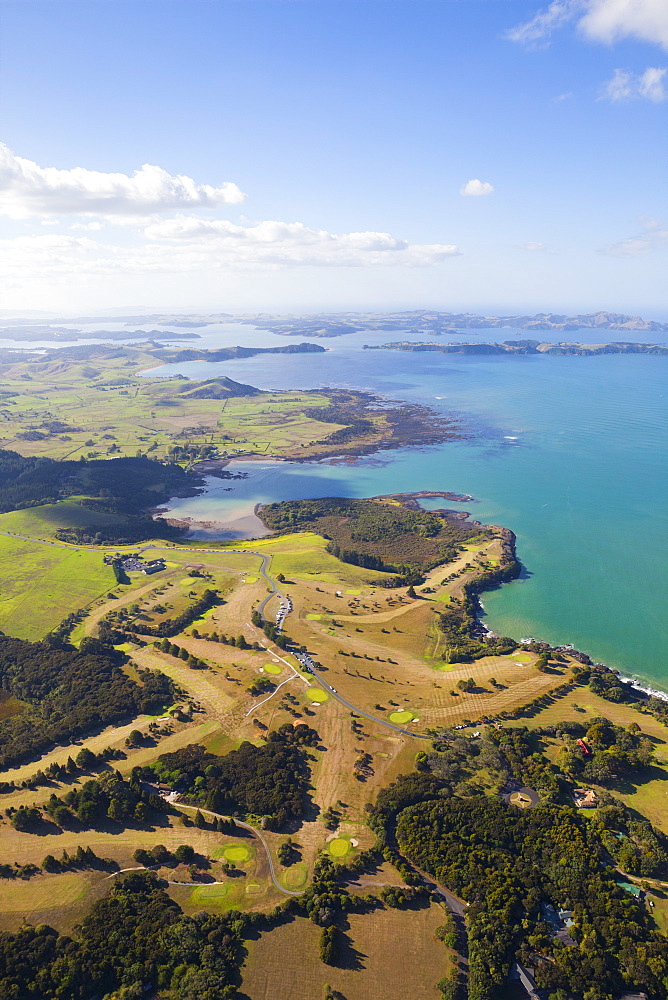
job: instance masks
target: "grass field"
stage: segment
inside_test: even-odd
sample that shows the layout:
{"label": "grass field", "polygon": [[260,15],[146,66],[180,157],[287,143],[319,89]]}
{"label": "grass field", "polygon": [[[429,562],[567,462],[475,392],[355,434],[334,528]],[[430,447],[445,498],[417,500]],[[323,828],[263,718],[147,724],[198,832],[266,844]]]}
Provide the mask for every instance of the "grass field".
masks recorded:
{"label": "grass field", "polygon": [[442,922],[443,912],[439,905],[433,904],[425,909],[404,911],[383,908],[367,914],[352,914],[342,936],[343,945],[341,967],[325,966],[318,957],[319,928],[304,918],[298,918],[263,935],[256,941],[247,942],[248,955],[242,973],[243,977],[240,995],[251,1000],[321,1000],[326,982],[349,1000],[436,1000],[439,994],[435,984],[449,969],[448,952],[434,936],[435,928]]}
{"label": "grass field", "polygon": [[2,579],[0,594],[0,629],[16,637],[34,640],[41,638],[71,612],[85,606],[115,585],[115,579],[109,566],[104,565],[101,550],[81,551],[21,540],[0,535],[0,572]]}

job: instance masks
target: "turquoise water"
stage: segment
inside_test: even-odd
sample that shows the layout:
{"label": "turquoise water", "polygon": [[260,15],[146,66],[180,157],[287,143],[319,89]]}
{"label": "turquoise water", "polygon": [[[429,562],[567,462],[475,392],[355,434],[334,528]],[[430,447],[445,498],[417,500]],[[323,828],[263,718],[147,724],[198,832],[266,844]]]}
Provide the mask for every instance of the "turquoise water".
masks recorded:
{"label": "turquoise water", "polygon": [[[368,334],[327,342],[328,354],[254,358],[236,362],[180,364],[151,374],[180,372],[196,379],[222,374],[264,388],[307,388],[331,385],[370,389],[389,398],[416,401],[459,416],[470,439],[429,448],[389,452],[343,464],[234,463],[234,469],[247,472],[250,478],[232,482],[209,480],[210,490],[204,496],[172,504],[175,515],[228,522],[230,532],[253,533],[254,522],[245,520],[256,502],[322,495],[366,496],[389,492],[441,489],[475,496],[477,502],[468,506],[474,518],[508,526],[518,535],[518,554],[526,570],[521,579],[483,597],[489,626],[499,633],[572,643],[597,659],[668,691],[668,588],[665,571],[668,542],[666,499],[668,488],[666,397],[666,359],[653,356],[553,357],[478,357],[363,351],[360,344],[380,341]],[[245,343],[286,343],[285,339],[250,333]],[[570,338],[593,341],[591,331]]]}

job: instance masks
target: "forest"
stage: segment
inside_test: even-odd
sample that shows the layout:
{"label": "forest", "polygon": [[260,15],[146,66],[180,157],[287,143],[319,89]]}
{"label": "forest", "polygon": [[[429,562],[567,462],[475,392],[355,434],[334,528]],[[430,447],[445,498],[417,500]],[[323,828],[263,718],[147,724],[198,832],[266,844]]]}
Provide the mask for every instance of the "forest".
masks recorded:
{"label": "forest", "polygon": [[[369,823],[401,871],[402,857],[469,902],[469,1000],[494,1000],[514,959],[535,969],[538,985],[561,999],[574,994],[596,1000],[618,995],[631,988],[645,990],[652,998],[664,997],[668,982],[668,941],[652,929],[646,909],[619,887],[615,864],[631,876],[667,878],[668,872],[668,837],[606,790],[599,790],[599,809],[591,820],[574,808],[572,794],[576,782],[601,780],[613,790],[618,778],[641,773],[653,760],[652,745],[635,722],[624,729],[601,717],[584,723],[564,722],[532,730],[523,727],[485,728],[481,738],[469,739],[453,729],[437,732],[432,751],[417,753],[417,773],[402,777],[379,793],[375,806],[369,807]],[[499,793],[523,785],[538,790],[541,804],[526,812],[484,793],[481,777]],[[546,904],[572,911],[574,926],[568,929],[571,945],[554,935],[543,915]],[[543,752],[545,739],[562,741],[554,763]]]}
{"label": "forest", "polygon": [[257,512],[268,528],[278,533],[296,531],[313,531],[330,540],[330,550],[346,561],[369,568],[398,572],[407,567],[424,571],[457,557],[461,546],[472,538],[485,535],[485,529],[455,519],[451,520],[431,512],[410,510],[398,504],[366,499],[329,498],[287,501],[265,505]]}
{"label": "forest", "polygon": [[65,495],[85,495],[82,507],[118,516],[118,522],[89,529],[84,526],[60,530],[60,539],[71,542],[100,544],[129,543],[145,538],[179,534],[178,529],[172,529],[163,520],[156,521],[143,513],[147,508],[155,507],[175,496],[190,496],[198,492],[201,480],[176,465],[142,457],[100,460],[58,461],[46,458],[24,457],[13,451],[0,448],[0,513],[22,508],[57,502]]}
{"label": "forest", "polygon": [[304,747],[318,745],[318,734],[304,723],[293,727],[287,724],[269,735],[259,747],[244,741],[238,749],[220,757],[208,752],[204,747],[192,744],[174,752],[161,755],[146,771],[185,794],[188,800],[216,812],[227,814],[265,816],[269,818],[269,828],[276,829],[303,815],[310,775],[307,756]]}
{"label": "forest", "polygon": [[[526,812],[485,797],[420,802],[405,809],[397,820],[397,839],[402,853],[417,866],[469,902],[469,1000],[493,1000],[515,958],[533,967],[538,985],[551,991],[561,990],[590,998],[619,994],[630,988],[643,989],[654,997],[663,997],[668,983],[668,940],[653,930],[645,908],[616,883],[614,868],[605,864],[602,846],[595,832],[571,809],[543,805]],[[569,930],[572,946],[551,933],[540,903],[572,911],[574,924]]]}
{"label": "forest", "polygon": [[268,921],[261,915],[246,915],[234,910],[220,914],[199,913],[188,918],[161,887],[155,875],[147,872],[136,872],[112,882],[109,896],[96,902],[73,938],[59,933],[47,925],[32,926],[28,924],[15,933],[0,933],[0,999],[5,1000],[42,1000],[55,996],[62,1000],[88,1000],[92,997],[108,996],[115,989],[117,1000],[142,1000],[147,987],[172,989],[175,1000],[225,1000],[234,996],[243,949],[242,940],[254,923]]}
{"label": "forest", "polygon": [[160,672],[141,671],[139,684],[127,677],[122,668],[125,655],[92,639],[80,649],[66,646],[54,647],[47,641],[34,643],[0,634],[0,686],[24,704],[22,712],[0,721],[0,767],[12,766],[59,743],[67,743],[100,727],[143,713],[158,713],[175,700],[172,681]]}

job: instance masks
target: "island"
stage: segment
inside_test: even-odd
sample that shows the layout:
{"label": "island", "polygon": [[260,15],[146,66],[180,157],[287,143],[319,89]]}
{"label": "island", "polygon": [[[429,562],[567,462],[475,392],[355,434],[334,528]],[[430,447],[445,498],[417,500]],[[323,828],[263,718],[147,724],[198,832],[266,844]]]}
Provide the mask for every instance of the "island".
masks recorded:
{"label": "island", "polygon": [[550,355],[595,356],[613,354],[643,354],[668,356],[668,345],[658,343],[610,342],[599,344],[587,344],[567,342],[554,343],[531,340],[518,340],[499,343],[484,343],[466,344],[460,343],[442,344],[438,343],[406,341],[391,342],[379,345],[364,345],[364,350],[389,350],[419,353],[426,352],[452,354],[521,356],[526,355]]}

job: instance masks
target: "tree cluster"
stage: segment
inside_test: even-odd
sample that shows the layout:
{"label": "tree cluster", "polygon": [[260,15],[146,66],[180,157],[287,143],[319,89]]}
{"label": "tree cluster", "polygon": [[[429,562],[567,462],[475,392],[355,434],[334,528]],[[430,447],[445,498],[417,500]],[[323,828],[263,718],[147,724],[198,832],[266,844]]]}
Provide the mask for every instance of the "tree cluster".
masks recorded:
{"label": "tree cluster", "polygon": [[0,634],[0,686],[26,705],[24,711],[0,722],[0,766],[6,767],[20,762],[30,755],[44,752],[54,744],[68,743],[96,728],[119,721],[131,714],[149,713],[156,714],[173,701],[174,693],[172,682],[165,675],[147,670],[141,672],[141,685],[128,678],[121,668],[125,655],[107,647],[82,644],[80,651],[72,647],[54,648],[47,642],[34,643]]}
{"label": "tree cluster", "polygon": [[270,817],[273,827],[279,827],[290,819],[302,817],[310,774],[303,746],[318,744],[318,733],[302,724],[295,727],[288,725],[268,735],[266,742],[257,747],[246,741],[237,749],[219,758],[201,746],[192,744],[174,752],[161,755],[151,769],[163,781],[183,792],[193,803],[216,812],[239,815],[250,814]]}

